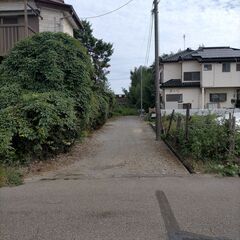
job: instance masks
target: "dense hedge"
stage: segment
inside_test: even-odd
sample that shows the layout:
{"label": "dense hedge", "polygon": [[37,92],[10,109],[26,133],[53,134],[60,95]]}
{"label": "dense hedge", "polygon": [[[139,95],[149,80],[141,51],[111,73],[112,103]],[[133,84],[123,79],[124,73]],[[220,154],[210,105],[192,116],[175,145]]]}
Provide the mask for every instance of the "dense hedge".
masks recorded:
{"label": "dense hedge", "polygon": [[114,100],[113,96],[109,90],[105,88],[94,88],[92,80],[94,73],[91,61],[85,49],[79,41],[63,33],[41,33],[18,43],[0,66],[0,163],[24,163],[29,161],[34,158],[44,158],[49,155],[64,151],[73,144],[76,138],[81,135],[81,132],[90,128],[95,128],[104,123],[110,114]]}
{"label": "dense hedge", "polygon": [[[182,119],[182,125],[177,132],[176,125],[176,121],[177,117],[175,116],[170,132],[170,134],[166,137],[174,143],[177,136],[176,145],[183,155],[190,157],[196,160],[200,160],[205,161],[213,160],[217,162],[223,162],[228,160],[229,154],[231,134],[229,131],[229,124],[228,120],[224,120],[220,122],[215,115],[199,116],[194,115],[190,117],[189,123],[188,134],[188,138],[186,141],[185,128],[185,117],[180,115]],[[236,157],[240,157],[240,136],[239,132],[236,132],[235,137],[236,137],[234,154]],[[167,120],[167,127],[169,123],[169,116]]]}

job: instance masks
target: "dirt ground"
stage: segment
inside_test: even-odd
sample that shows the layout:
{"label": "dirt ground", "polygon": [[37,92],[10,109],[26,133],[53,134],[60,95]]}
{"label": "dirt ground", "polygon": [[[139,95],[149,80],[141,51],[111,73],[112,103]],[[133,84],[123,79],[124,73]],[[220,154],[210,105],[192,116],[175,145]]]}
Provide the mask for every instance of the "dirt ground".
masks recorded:
{"label": "dirt ground", "polygon": [[[82,143],[77,144],[68,154],[62,154],[52,161],[45,163],[36,164],[32,169],[32,173],[40,172],[41,174],[37,177],[58,178],[85,178],[89,179],[94,178],[123,177],[121,176],[155,176],[184,175],[189,174],[178,160],[171,152],[163,142],[156,142],[153,131],[146,122],[142,121],[137,117],[123,117],[110,120],[104,127],[94,133]],[[31,174],[27,179],[31,179]]]}

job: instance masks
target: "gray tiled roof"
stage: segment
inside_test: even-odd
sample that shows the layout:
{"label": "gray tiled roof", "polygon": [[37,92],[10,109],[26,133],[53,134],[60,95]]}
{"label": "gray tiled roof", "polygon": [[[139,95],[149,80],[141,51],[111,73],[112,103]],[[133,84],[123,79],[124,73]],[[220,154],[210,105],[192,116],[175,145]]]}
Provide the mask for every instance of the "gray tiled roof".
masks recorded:
{"label": "gray tiled roof", "polygon": [[229,58],[240,57],[240,49],[236,49],[228,47],[217,47],[215,48],[200,48],[197,52],[192,54],[193,57],[199,57],[203,59],[216,58]]}
{"label": "gray tiled roof", "polygon": [[181,79],[172,79],[166,82],[162,83],[161,88],[170,88],[179,87],[183,88],[196,87],[200,87],[200,82],[182,82]]}
{"label": "gray tiled roof", "polygon": [[180,60],[189,60],[193,59],[192,55],[191,54],[195,52],[195,51],[189,48],[185,50],[169,56],[162,59],[164,63],[165,62],[174,62],[174,61],[176,62]]}
{"label": "gray tiled roof", "polygon": [[213,60],[220,60],[233,59],[234,61],[235,57],[237,60],[240,59],[240,49],[238,49],[227,47],[201,47],[197,50],[193,50],[189,48],[185,50],[159,60],[163,63],[172,62],[184,61],[191,60],[204,61],[204,60],[208,61],[212,59]]}

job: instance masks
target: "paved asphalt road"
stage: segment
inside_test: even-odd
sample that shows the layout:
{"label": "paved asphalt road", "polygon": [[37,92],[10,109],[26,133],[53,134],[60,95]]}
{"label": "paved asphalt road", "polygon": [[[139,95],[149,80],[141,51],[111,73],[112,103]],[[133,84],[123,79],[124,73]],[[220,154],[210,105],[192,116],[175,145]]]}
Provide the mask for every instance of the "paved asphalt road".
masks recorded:
{"label": "paved asphalt road", "polygon": [[147,124],[133,117],[126,117],[111,121],[100,130],[85,144],[77,146],[70,154],[66,155],[66,159],[76,159],[75,163],[58,171],[47,173],[40,177],[36,177],[27,180],[25,185],[18,187],[0,189],[0,240],[7,240],[81,240],[92,240],[96,239],[107,240],[154,240],[160,239],[181,240],[240,239],[240,183],[238,178],[224,178],[202,175],[189,175],[177,160],[168,150],[164,144],[155,142],[153,133]]}

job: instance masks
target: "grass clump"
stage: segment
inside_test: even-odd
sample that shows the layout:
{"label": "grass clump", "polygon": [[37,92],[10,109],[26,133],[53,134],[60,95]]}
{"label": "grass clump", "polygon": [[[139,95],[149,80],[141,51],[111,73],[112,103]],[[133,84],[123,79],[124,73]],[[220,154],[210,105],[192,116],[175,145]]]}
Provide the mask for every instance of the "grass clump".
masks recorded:
{"label": "grass clump", "polygon": [[230,176],[228,177],[240,176],[240,166],[234,163],[227,163],[226,165],[222,164],[219,164],[212,162],[207,166],[206,165],[205,172],[208,173],[214,173],[219,174],[223,176]]}
{"label": "grass clump", "polygon": [[23,184],[23,176],[20,170],[16,168],[11,167],[7,167],[0,165],[0,187],[9,186],[18,186],[22,184]]}

